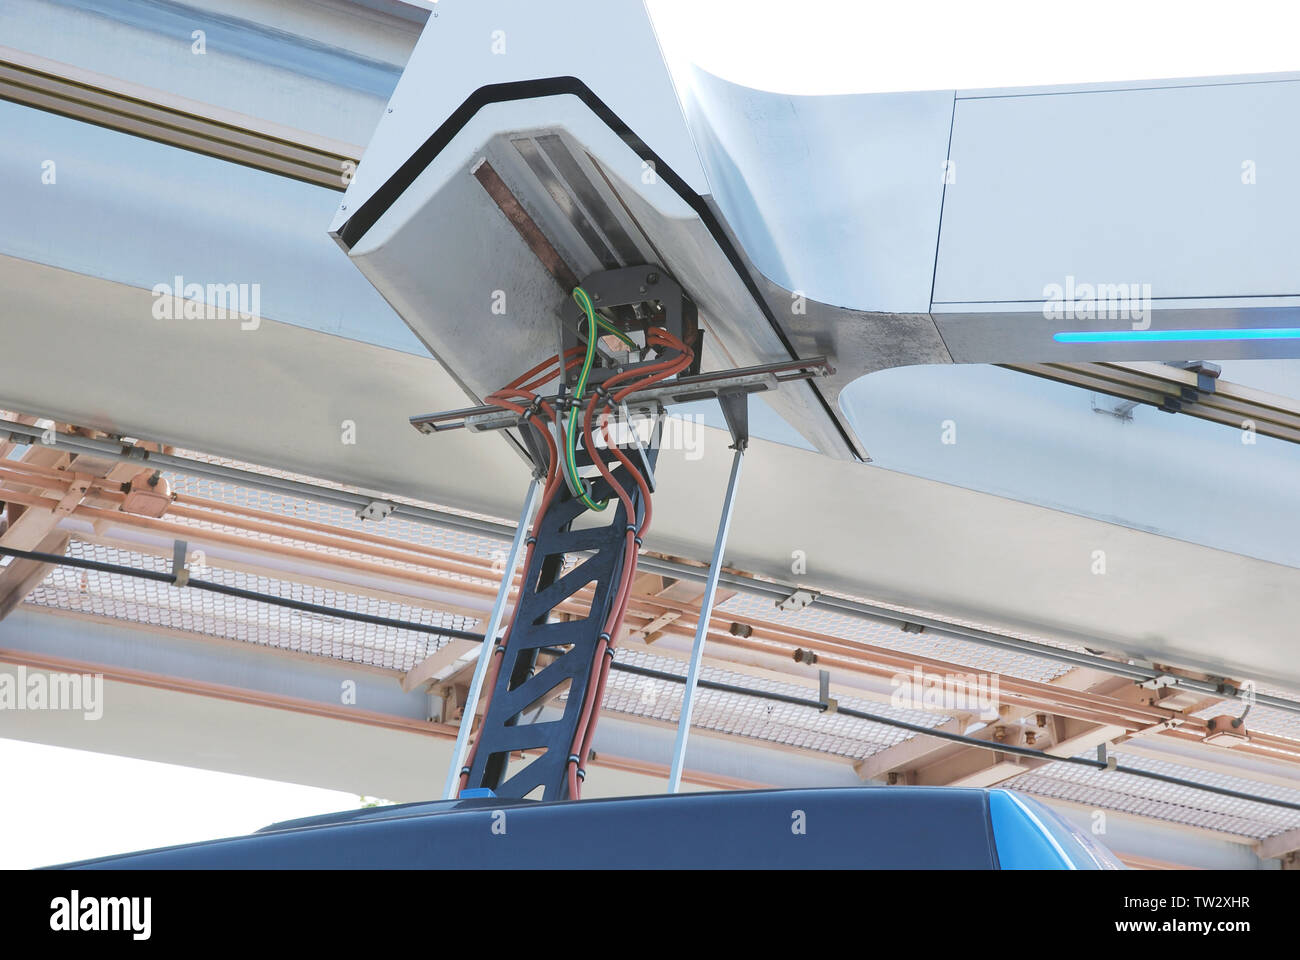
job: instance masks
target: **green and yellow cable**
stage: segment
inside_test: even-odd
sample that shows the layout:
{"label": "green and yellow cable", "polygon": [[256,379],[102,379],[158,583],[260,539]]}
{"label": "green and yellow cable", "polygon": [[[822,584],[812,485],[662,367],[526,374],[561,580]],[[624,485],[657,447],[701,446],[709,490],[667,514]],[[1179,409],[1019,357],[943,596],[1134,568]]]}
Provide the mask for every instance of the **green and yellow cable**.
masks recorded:
{"label": "green and yellow cable", "polygon": [[[595,501],[590,497],[584,484],[578,474],[576,462],[576,449],[577,421],[581,398],[585,392],[587,380],[595,359],[596,331],[598,326],[607,330],[621,340],[630,348],[635,349],[635,343],[623,333],[595,312],[589,297],[581,287],[575,287],[572,296],[584,312],[587,322],[586,331],[587,347],[583,365],[576,385],[567,428],[565,466],[572,488],[589,509],[598,511],[606,509],[607,501]],[[597,455],[594,451],[588,451],[593,457]]]}

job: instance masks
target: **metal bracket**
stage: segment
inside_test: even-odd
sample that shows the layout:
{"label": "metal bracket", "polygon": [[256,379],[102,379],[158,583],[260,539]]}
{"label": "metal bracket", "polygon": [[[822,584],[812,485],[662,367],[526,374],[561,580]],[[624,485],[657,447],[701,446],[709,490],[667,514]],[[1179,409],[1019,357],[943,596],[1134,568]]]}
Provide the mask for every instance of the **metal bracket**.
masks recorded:
{"label": "metal bracket", "polygon": [[[776,390],[782,383],[807,380],[833,375],[834,369],[823,356],[806,360],[788,361],[675,378],[629,395],[625,401],[630,411],[653,413],[665,406],[721,397],[724,393],[735,392],[753,393]],[[516,427],[524,417],[488,404],[409,417],[411,425],[426,434],[464,428],[476,432]],[[557,408],[563,408],[570,402],[566,394],[545,398]]]}
{"label": "metal bracket", "polygon": [[1216,364],[1204,361],[1182,361],[1180,362],[1169,362],[1165,365],[1194,372],[1197,378],[1196,386],[1185,385],[1179,386],[1179,397],[1165,397],[1159,407],[1162,411],[1174,413],[1180,412],[1184,403],[1198,403],[1205,394],[1212,394],[1216,391],[1217,381],[1222,369]]}
{"label": "metal bracket", "polygon": [[186,564],[188,546],[186,541],[176,540],[173,545],[172,572],[175,577],[174,585],[178,587],[184,587],[189,583],[190,572]]}
{"label": "metal bracket", "polygon": [[[694,359],[686,375],[699,373],[702,354],[702,333],[695,304],[660,265],[645,264],[595,272],[584,277],[580,285],[590,297],[594,308],[605,313],[614,326],[628,333],[644,332],[651,326],[662,326],[694,351]],[[574,302],[568,301],[562,310],[560,335],[562,351],[579,345],[578,330],[586,313]],[[601,367],[591,371],[588,383],[594,385],[614,374],[653,362],[650,358]],[[577,381],[577,371],[564,378],[569,385]]]}
{"label": "metal bracket", "polygon": [[821,705],[821,712],[828,714],[835,714],[838,710],[838,703],[837,699],[830,696],[829,689],[829,672],[823,669],[819,671],[819,702]]}
{"label": "metal bracket", "polygon": [[363,520],[383,520],[393,513],[396,505],[388,501],[374,500],[357,510],[356,516]]}
{"label": "metal bracket", "polygon": [[796,589],[791,595],[775,603],[776,607],[784,611],[791,612],[803,609],[811,605],[820,595],[817,591]]}
{"label": "metal bracket", "polygon": [[1138,683],[1140,687],[1153,690],[1159,690],[1166,687],[1172,687],[1177,685],[1179,678],[1169,674],[1163,674]]}
{"label": "metal bracket", "polygon": [[732,449],[742,451],[747,449],[749,439],[748,422],[748,393],[737,390],[718,393],[718,401],[732,437]]}
{"label": "metal bracket", "polygon": [[1097,760],[1104,763],[1108,771],[1115,771],[1117,767],[1117,758],[1108,749],[1109,743],[1103,742],[1097,746]]}

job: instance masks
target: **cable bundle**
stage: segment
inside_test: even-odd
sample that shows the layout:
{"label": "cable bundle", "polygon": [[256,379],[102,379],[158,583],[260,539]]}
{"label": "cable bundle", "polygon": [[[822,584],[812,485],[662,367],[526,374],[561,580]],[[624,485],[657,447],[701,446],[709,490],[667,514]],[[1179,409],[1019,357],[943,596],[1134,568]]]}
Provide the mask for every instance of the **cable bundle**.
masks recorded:
{"label": "cable bundle", "polygon": [[[579,799],[585,772],[583,764],[591,748],[618,632],[622,626],[636,571],[638,550],[652,515],[649,484],[637,465],[610,439],[607,420],[598,421],[606,446],[603,454],[595,444],[595,424],[600,416],[622,404],[628,396],[687,369],[693,361],[693,351],[678,338],[659,326],[647,330],[645,347],[657,349],[661,359],[611,376],[583,402],[600,327],[634,347],[635,343],[593,310],[589,296],[579,287],[572,292],[586,318],[586,344],[540,363],[485,399],[487,403],[522,415],[546,440],[548,459],[545,488],[533,529],[537,529],[565,482],[590,510],[605,510],[608,501],[595,501],[576,469],[576,439],[580,410],[583,443],[594,465],[623,506],[628,519],[621,576],[610,611],[597,643],[566,772],[569,799]],[[582,365],[571,401],[567,427],[553,405],[537,395],[542,386]],[[493,649],[493,660],[484,684],[483,709],[486,717],[517,614],[517,608],[501,642]],[[643,508],[639,516],[629,492],[615,477],[606,452],[622,465],[640,489]],[[460,789],[465,789],[479,746],[476,739],[460,775]],[[529,537],[523,570],[530,570],[537,541]]]}

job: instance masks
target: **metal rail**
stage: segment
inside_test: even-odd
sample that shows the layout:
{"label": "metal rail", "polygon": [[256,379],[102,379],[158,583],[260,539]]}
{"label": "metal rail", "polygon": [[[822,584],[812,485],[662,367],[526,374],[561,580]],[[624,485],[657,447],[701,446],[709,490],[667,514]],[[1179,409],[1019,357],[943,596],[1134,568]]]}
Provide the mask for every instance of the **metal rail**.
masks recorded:
{"label": "metal rail", "polygon": [[344,192],[356,171],[362,149],[172,95],[8,48],[0,46],[0,99],[12,102],[219,159]]}
{"label": "metal rail", "polygon": [[1157,408],[1165,412],[1183,414],[1232,428],[1293,443],[1300,443],[1300,406],[1290,399],[1219,379],[1217,366],[1205,363],[1179,366],[1150,362],[1093,362],[1073,363],[1004,364],[1004,368]]}
{"label": "metal rail", "polygon": [[[778,362],[678,378],[668,383],[630,394],[624,404],[632,412],[654,412],[658,407],[715,398],[722,393],[755,393],[774,389],[781,383],[831,375],[835,372],[824,356],[806,360]],[[525,416],[489,404],[410,417],[411,425],[425,434],[464,428],[475,432],[516,427]],[[558,395],[545,400],[558,409],[566,408],[572,400],[566,396]]]}

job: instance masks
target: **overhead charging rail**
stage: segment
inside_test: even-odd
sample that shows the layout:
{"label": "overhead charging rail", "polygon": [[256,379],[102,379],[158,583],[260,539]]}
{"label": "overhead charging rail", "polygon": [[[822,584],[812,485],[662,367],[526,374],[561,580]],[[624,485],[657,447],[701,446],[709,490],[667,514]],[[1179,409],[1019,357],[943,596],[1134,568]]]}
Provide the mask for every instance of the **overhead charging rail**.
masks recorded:
{"label": "overhead charging rail", "polygon": [[[514,430],[533,465],[533,475],[468,695],[444,795],[578,799],[644,536],[651,524],[655,473],[666,410],[676,404],[716,398],[730,430],[733,459],[692,651],[670,777],[670,791],[679,789],[698,676],[744,453],[748,445],[748,396],[834,372],[823,357],[701,373],[702,332],[694,303],[661,265],[637,264],[593,272],[571,287],[571,300],[555,319],[556,351],[473,407],[411,417],[410,423],[426,435],[461,428],[474,432]],[[515,226],[543,262],[554,262],[557,255],[520,208]],[[593,596],[584,616],[555,617],[556,608],[590,585]],[[502,630],[509,590],[522,554],[523,577],[508,625]],[[471,746],[469,739],[481,698],[483,715]],[[541,717],[545,706],[562,702],[558,717]],[[556,278],[572,276],[568,269],[552,269]]]}

